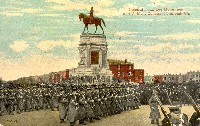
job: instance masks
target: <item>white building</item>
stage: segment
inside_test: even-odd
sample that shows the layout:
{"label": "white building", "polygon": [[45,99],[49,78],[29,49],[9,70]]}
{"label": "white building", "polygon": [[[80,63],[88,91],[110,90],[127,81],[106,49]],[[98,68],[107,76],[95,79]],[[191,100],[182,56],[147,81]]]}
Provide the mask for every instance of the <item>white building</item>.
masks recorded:
{"label": "white building", "polygon": [[189,71],[191,72],[187,72],[186,77],[186,82],[192,82],[190,81],[197,83],[199,83],[200,81],[200,71],[195,71],[197,72],[193,71]]}
{"label": "white building", "polygon": [[171,74],[167,73],[169,74],[165,74],[161,77],[163,78],[163,82],[167,83],[171,83],[169,82],[173,83],[177,83],[178,81],[179,76],[176,74]]}

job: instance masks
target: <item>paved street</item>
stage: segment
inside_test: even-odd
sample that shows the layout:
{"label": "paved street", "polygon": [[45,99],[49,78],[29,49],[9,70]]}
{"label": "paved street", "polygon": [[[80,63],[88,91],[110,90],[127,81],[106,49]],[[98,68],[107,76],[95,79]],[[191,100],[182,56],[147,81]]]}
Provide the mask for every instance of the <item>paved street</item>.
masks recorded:
{"label": "paved street", "polygon": [[[0,116],[0,124],[4,125],[5,126],[67,126],[69,125],[68,122],[61,124],[59,122],[59,112],[57,111],[43,110],[39,110],[41,111],[28,112],[20,114],[10,115]],[[149,106],[141,106],[141,108],[140,109],[123,112],[122,114],[115,115],[113,116],[105,117],[100,120],[95,120],[95,122],[93,123],[86,122],[87,124],[87,126],[151,126],[149,116],[150,111]],[[182,111],[188,115],[190,119],[190,117],[194,111],[195,110],[191,107],[193,106],[183,106],[182,109]],[[167,106],[164,106],[165,110],[167,110]],[[78,122],[77,121],[76,126],[78,126]],[[163,115],[161,113],[162,117],[163,119]]]}

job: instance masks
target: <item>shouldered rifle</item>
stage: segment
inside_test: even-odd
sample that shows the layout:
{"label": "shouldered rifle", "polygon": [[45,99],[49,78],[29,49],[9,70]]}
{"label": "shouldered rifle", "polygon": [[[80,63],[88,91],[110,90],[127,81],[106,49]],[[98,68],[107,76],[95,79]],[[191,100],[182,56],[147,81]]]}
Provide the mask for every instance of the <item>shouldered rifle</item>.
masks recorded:
{"label": "shouldered rifle", "polygon": [[191,96],[184,90],[183,91],[184,93],[191,103],[191,104],[198,115],[200,115],[200,109],[199,111],[200,108],[199,107],[195,102]]}
{"label": "shouldered rifle", "polygon": [[171,100],[167,91],[165,89],[165,91],[167,95],[167,97],[169,101],[170,106],[172,106],[172,104]]}
{"label": "shouldered rifle", "polygon": [[172,123],[171,123],[169,115],[167,113],[162,106],[162,104],[158,97],[156,95],[156,99],[158,103],[158,104],[160,107],[163,114],[165,118],[162,120],[162,126],[172,126]]}

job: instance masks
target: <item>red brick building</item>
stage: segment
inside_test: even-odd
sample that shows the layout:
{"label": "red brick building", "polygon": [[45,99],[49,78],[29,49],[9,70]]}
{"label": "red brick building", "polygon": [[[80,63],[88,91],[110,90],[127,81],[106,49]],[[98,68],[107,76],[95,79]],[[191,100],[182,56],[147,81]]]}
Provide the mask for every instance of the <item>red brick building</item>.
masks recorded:
{"label": "red brick building", "polygon": [[69,79],[69,69],[65,69],[67,70],[62,71],[62,81],[64,81],[68,79]]}
{"label": "red brick building", "polygon": [[52,82],[56,83],[59,83],[68,79],[69,79],[69,69],[65,69],[67,70],[56,72],[54,75],[54,81]]}
{"label": "red brick building", "polygon": [[118,79],[125,80],[131,82],[144,83],[144,69],[134,69],[134,63],[128,62],[126,61],[128,60],[121,61],[123,60],[118,60],[108,59],[109,67],[109,68],[112,72],[114,77]]}
{"label": "red brick building", "polygon": [[60,83],[61,79],[60,81],[61,77],[60,72],[58,72],[54,74],[54,83]]}
{"label": "red brick building", "polygon": [[144,69],[134,69],[133,72],[133,78],[134,78],[132,82],[140,83],[144,83]]}
{"label": "red brick building", "polygon": [[154,80],[154,83],[162,83],[163,79],[162,75],[155,75],[153,76]]}

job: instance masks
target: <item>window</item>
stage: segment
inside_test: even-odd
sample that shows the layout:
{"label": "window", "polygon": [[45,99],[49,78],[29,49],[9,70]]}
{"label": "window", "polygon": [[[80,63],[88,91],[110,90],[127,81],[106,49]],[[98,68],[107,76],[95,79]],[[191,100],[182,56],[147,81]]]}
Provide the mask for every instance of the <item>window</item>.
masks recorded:
{"label": "window", "polygon": [[133,74],[130,72],[127,74],[130,76]]}
{"label": "window", "polygon": [[174,77],[172,77],[172,80],[174,80]]}
{"label": "window", "polygon": [[142,70],[141,72],[140,70],[140,76],[144,75],[143,74]]}
{"label": "window", "polygon": [[131,70],[131,66],[129,66],[129,70]]}
{"label": "window", "polygon": [[120,65],[118,65],[118,70],[120,70]]}
{"label": "window", "polygon": [[120,76],[120,72],[118,72],[118,76]]}
{"label": "window", "polygon": [[167,78],[170,80],[171,80],[171,77]]}
{"label": "window", "polygon": [[164,80],[166,80],[166,77],[164,77]]}

